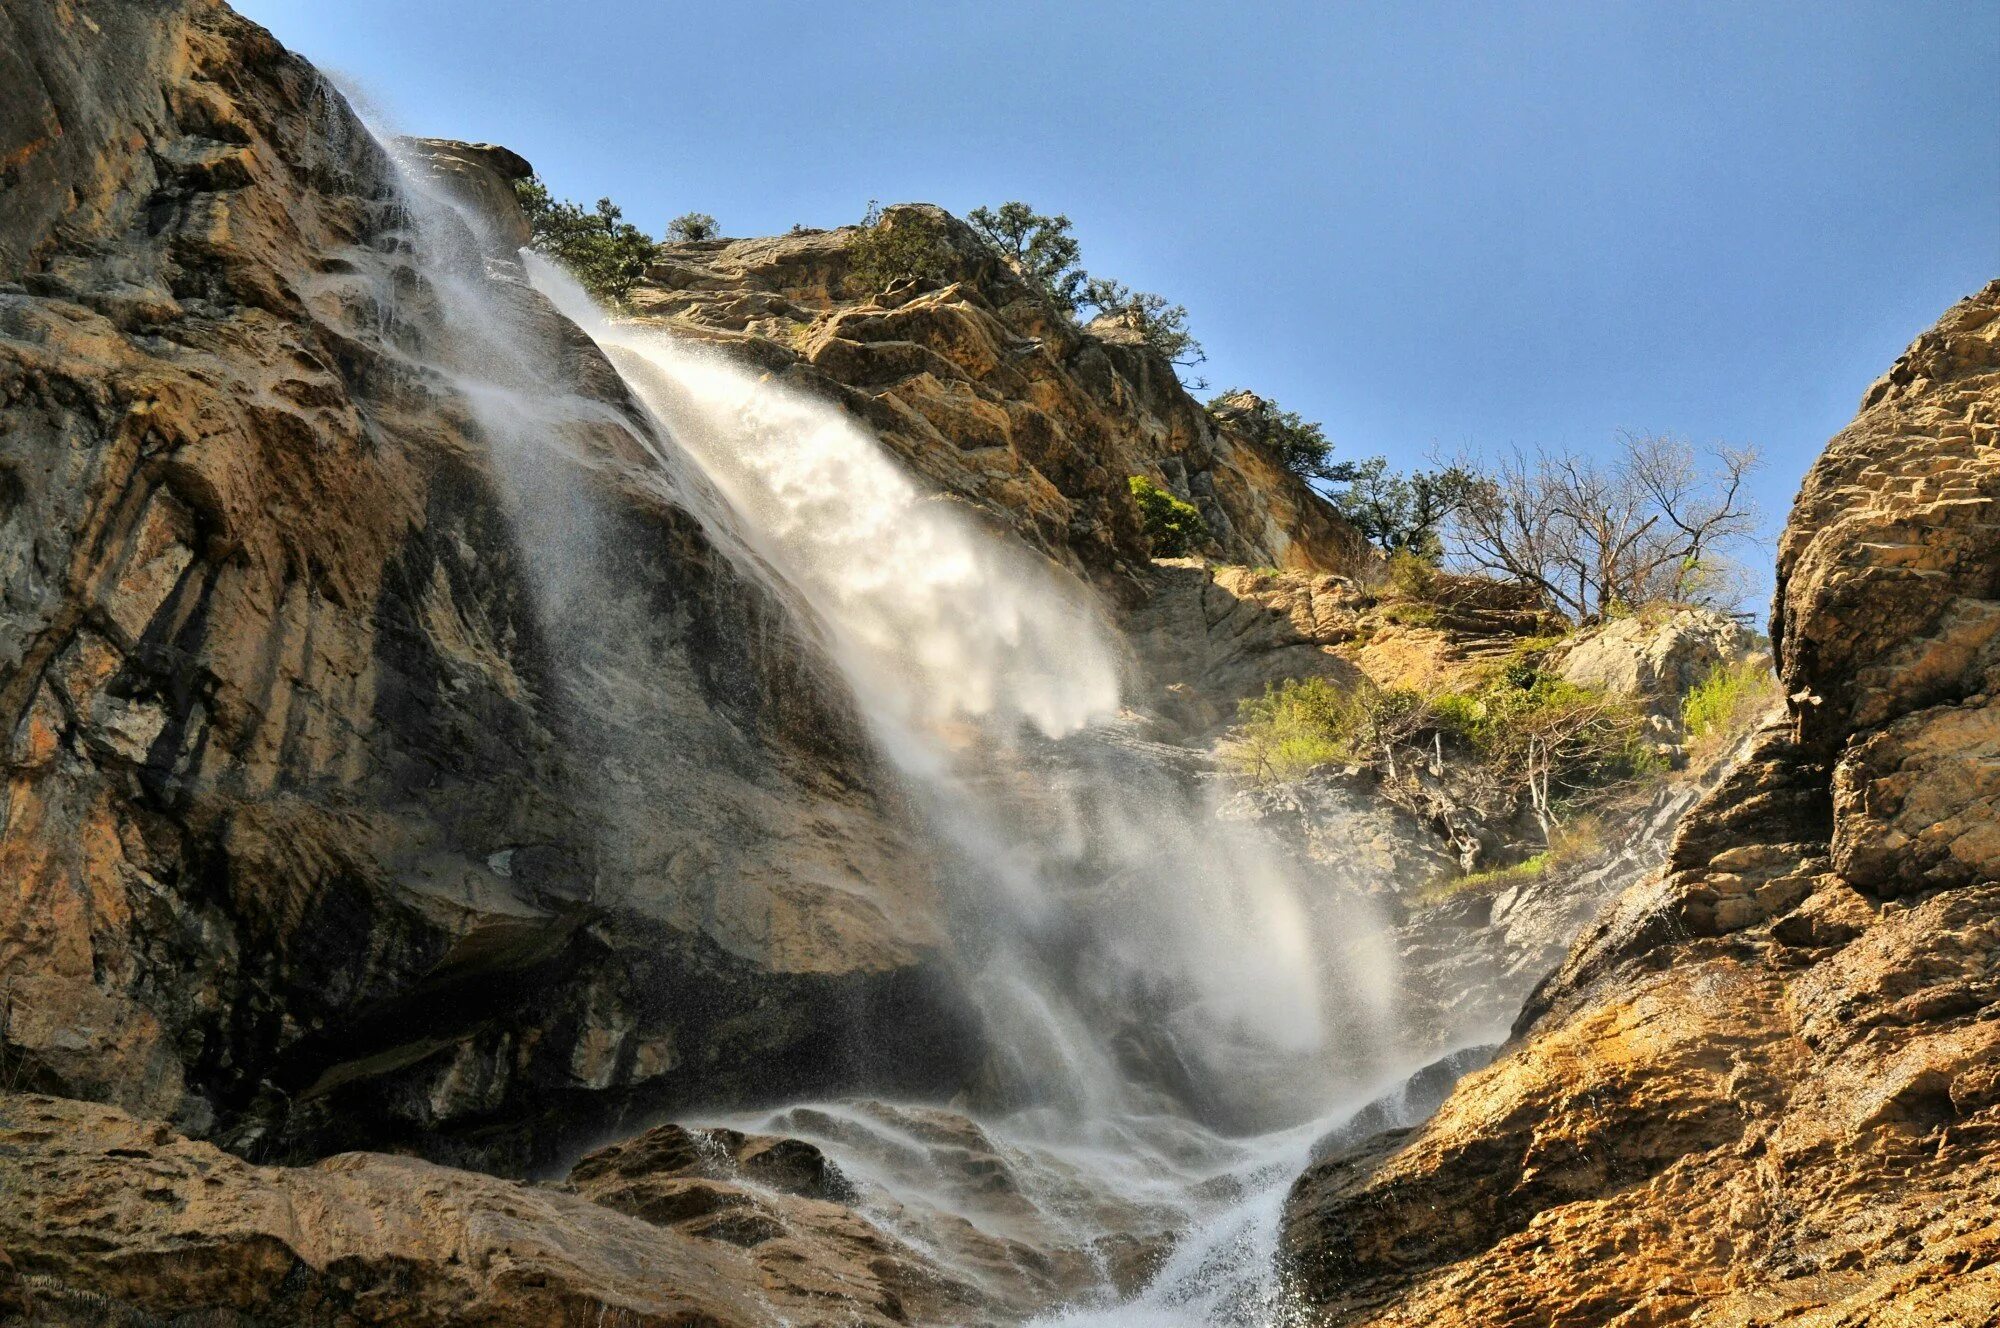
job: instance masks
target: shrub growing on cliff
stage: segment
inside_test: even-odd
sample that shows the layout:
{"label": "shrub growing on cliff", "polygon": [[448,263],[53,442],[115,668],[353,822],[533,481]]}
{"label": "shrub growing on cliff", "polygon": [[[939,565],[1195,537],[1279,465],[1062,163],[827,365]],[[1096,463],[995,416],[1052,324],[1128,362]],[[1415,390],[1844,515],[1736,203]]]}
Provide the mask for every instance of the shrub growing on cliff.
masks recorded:
{"label": "shrub growing on cliff", "polygon": [[1205,351],[1188,330],[1188,313],[1184,306],[1168,304],[1165,297],[1149,292],[1136,291],[1114,280],[1090,277],[1086,282],[1082,303],[1095,308],[1103,315],[1122,321],[1138,333],[1143,342],[1177,368],[1186,369],[1205,361]]}
{"label": "shrub growing on cliff", "polygon": [[1741,736],[1775,698],[1776,680],[1766,660],[1758,656],[1733,663],[1719,663],[1684,697],[1681,719],[1688,742],[1719,743]]}
{"label": "shrub growing on cliff", "polygon": [[1270,451],[1285,469],[1305,480],[1330,480],[1344,476],[1351,467],[1336,465],[1330,461],[1332,446],[1319,423],[1306,421],[1298,412],[1285,410],[1275,402],[1242,388],[1232,388],[1211,399],[1206,408],[1217,421],[1236,429]]}
{"label": "shrub growing on cliff", "polygon": [[1076,313],[1088,278],[1080,266],[1080,245],[1070,233],[1071,222],[1064,214],[1042,215],[1024,202],[1010,201],[993,210],[979,206],[966,215],[969,223],[1006,262],[1064,314]]}
{"label": "shrub growing on cliff", "polygon": [[899,208],[886,213],[872,200],[861,224],[861,234],[849,245],[851,285],[866,294],[877,294],[904,280],[934,281],[942,279],[950,269],[952,252],[942,223],[934,216],[918,208]]}
{"label": "shrub growing on cliff", "polygon": [[1323,678],[1290,681],[1242,704],[1232,760],[1239,769],[1263,779],[1293,779],[1318,766],[1333,763],[1380,764],[1390,776],[1431,759],[1446,746],[1471,757],[1494,797],[1510,808],[1525,802],[1547,834],[1569,811],[1603,790],[1659,773],[1665,767],[1647,744],[1644,716],[1623,700],[1561,680],[1522,662],[1475,691],[1383,689],[1364,683],[1345,690]]}
{"label": "shrub growing on cliff", "polygon": [[1375,457],[1330,468],[1320,476],[1339,486],[1326,492],[1331,505],[1385,553],[1409,555],[1431,563],[1438,562],[1444,551],[1441,529],[1478,491],[1481,480],[1461,466],[1400,474],[1390,471],[1385,458]]}
{"label": "shrub growing on cliff", "polygon": [[677,241],[700,241],[715,238],[719,233],[718,223],[712,215],[699,212],[688,212],[672,220],[667,227],[667,237]]}
{"label": "shrub growing on cliff", "polygon": [[1176,496],[1147,477],[1135,475],[1128,478],[1128,487],[1139,513],[1142,525],[1156,556],[1173,557],[1184,556],[1208,541],[1209,533],[1198,509]]}
{"label": "shrub growing on cliff", "polygon": [[531,228],[531,246],[563,266],[598,300],[613,303],[622,301],[643,274],[657,246],[653,238],[622,218],[622,210],[608,198],[599,199],[593,211],[569,200],[555,200],[538,176],[515,182],[517,195]]}

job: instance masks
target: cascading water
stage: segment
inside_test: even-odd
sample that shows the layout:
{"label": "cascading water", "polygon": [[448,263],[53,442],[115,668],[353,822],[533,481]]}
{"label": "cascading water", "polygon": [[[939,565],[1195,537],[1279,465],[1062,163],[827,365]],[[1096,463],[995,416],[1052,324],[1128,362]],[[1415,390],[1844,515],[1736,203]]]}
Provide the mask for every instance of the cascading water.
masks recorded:
{"label": "cascading water", "polygon": [[[633,417],[571,391],[556,360],[561,340],[508,261],[494,269],[491,237],[406,168],[404,216],[410,255],[455,337],[450,347],[394,348],[457,390],[489,436],[549,622],[585,633],[590,612],[612,599],[597,512],[575,460],[611,448],[653,458],[658,495],[696,516],[722,554],[804,615],[943,852],[964,979],[986,1022],[993,1059],[968,1099],[1029,1189],[1084,1248],[1112,1220],[1185,1233],[1144,1294],[1120,1306],[1076,1309],[1056,1323],[1267,1325],[1279,1318],[1270,1268],[1283,1189],[1321,1129],[1356,1106],[1398,1061],[1388,1033],[1393,976],[1384,924],[1350,895],[1331,907],[1302,889],[1284,858],[1247,829],[1219,820],[1204,784],[1142,739],[1120,708],[1123,661],[1112,630],[1080,584],[989,534],[954,504],[924,492],[878,444],[834,406],[774,386],[713,352],[646,327],[607,320],[564,275],[526,255],[534,287],[600,344],[645,412]],[[873,1169],[864,1141],[880,1126],[831,1103],[791,1113],[776,1126],[821,1141],[849,1172],[874,1182],[863,1211],[921,1241],[921,1213],[954,1212],[954,1201]]]}

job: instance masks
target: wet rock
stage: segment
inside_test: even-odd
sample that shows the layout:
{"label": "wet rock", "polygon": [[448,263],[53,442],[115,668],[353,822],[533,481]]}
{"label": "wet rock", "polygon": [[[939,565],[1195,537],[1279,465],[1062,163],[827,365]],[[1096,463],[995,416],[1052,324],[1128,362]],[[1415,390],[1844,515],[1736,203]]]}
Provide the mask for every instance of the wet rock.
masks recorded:
{"label": "wet rock", "polygon": [[[597,348],[529,290],[507,258],[521,224],[508,181],[526,166],[501,149],[428,141],[413,166],[474,210],[437,217],[439,253],[425,257],[392,160],[321,75],[220,4],[0,5],[0,479],[0,765],[7,811],[0,825],[0,981],[14,1082],[125,1104],[267,1158],[384,1144],[511,1169],[546,1163],[614,1114],[713,1096],[910,1076],[909,1091],[941,1091],[969,1074],[977,1033],[938,960],[945,941],[935,879],[829,672],[786,609],[716,553],[621,420],[634,410]],[[456,262],[532,362],[591,409],[545,430],[536,507],[468,391],[437,269]]]}

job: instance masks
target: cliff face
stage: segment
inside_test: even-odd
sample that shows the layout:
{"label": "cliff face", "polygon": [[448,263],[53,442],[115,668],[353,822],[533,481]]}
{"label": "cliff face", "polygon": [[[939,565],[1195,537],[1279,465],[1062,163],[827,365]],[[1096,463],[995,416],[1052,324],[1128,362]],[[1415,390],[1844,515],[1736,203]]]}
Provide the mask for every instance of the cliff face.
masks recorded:
{"label": "cliff face", "polygon": [[[518,1166],[623,1106],[846,1082],[870,1059],[847,1035],[867,1026],[921,1082],[960,1074],[971,1037],[935,988],[936,892],[895,805],[880,792],[843,700],[770,597],[737,578],[658,484],[610,366],[526,287],[505,246],[458,234],[458,268],[426,267],[389,159],[317,73],[217,3],[0,6],[0,162],[0,732],[6,736],[0,855],[0,981],[7,1082],[122,1104],[254,1152],[316,1153],[345,1142],[404,1142]],[[548,432],[567,455],[534,469],[511,463],[471,384],[480,367],[451,360],[454,273],[479,287],[561,387],[599,410]],[[427,166],[451,188],[512,200],[489,152],[432,150]]]}
{"label": "cliff face", "polygon": [[1213,538],[1205,553],[1229,563],[1353,574],[1369,556],[1363,539],[1239,428],[1218,421],[1191,399],[1165,361],[1102,320],[1086,331],[1055,313],[962,222],[935,208],[908,205],[887,210],[888,220],[929,223],[940,237],[940,275],[875,293],[853,276],[856,227],[752,240],[720,240],[667,244],[629,298],[634,311],[713,341],[796,387],[841,402],[915,472],[1118,598],[1133,601],[1150,577],[1148,548],[1126,487],[1129,476],[1146,475],[1198,506]]}
{"label": "cliff face", "polygon": [[2000,521],[2000,282],[1956,306],[1900,359],[1807,477],[1781,546],[1776,643],[1789,712],[1681,826],[1664,876],[1630,889],[1537,993],[1500,1060],[1466,1080],[1430,1124],[1321,1160],[1292,1191],[1284,1243],[1294,1287],[1326,1323],[1493,1325],[1983,1323],[2000,1300],[2000,983],[2000,782]]}

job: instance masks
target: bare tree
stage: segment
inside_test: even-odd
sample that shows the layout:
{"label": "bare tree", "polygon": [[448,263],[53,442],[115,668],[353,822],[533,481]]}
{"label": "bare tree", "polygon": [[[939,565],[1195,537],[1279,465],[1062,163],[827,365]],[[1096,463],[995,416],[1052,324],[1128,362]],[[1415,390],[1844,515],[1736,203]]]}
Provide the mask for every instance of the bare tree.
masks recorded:
{"label": "bare tree", "polygon": [[1674,436],[1621,432],[1614,455],[1601,459],[1564,452],[1512,450],[1481,471],[1453,520],[1452,554],[1460,564],[1534,585],[1566,613],[1583,622],[1655,602],[1721,602],[1728,592],[1723,550],[1752,536],[1758,518],[1744,487],[1759,461],[1754,449],[1716,445],[1702,450]]}

